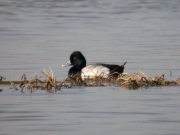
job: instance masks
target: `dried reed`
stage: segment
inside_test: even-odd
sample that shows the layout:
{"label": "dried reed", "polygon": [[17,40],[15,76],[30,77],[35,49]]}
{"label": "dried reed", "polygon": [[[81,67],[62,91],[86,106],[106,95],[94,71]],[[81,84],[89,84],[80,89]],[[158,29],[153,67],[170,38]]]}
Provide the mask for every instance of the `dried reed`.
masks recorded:
{"label": "dried reed", "polygon": [[[179,79],[172,81],[167,81],[164,74],[162,74],[153,78],[148,76],[143,72],[142,72],[140,68],[137,72],[130,74],[125,72],[120,74],[118,73],[111,74],[108,78],[104,78],[104,75],[95,76],[94,78],[89,78],[91,77],[86,76],[82,79],[83,78],[67,78],[63,80],[58,82],[53,72],[51,67],[49,66],[50,73],[48,73],[45,69],[42,71],[43,75],[38,78],[36,73],[35,72],[35,77],[27,81],[26,74],[22,74],[20,83],[19,87],[21,88],[21,92],[25,93],[23,92],[23,88],[24,90],[26,84],[28,85],[27,88],[31,92],[33,92],[35,88],[36,89],[46,90],[49,92],[57,92],[55,91],[60,90],[63,88],[70,88],[74,86],[86,86],[90,87],[95,86],[100,86],[113,85],[125,87],[127,89],[132,89],[145,88],[153,86],[180,86],[180,79]],[[18,81],[10,81],[10,83],[16,91],[18,89],[14,83],[18,83]],[[46,79],[42,81],[42,79],[41,79],[44,75]],[[0,84],[6,84],[2,82],[4,81],[0,81]]]}

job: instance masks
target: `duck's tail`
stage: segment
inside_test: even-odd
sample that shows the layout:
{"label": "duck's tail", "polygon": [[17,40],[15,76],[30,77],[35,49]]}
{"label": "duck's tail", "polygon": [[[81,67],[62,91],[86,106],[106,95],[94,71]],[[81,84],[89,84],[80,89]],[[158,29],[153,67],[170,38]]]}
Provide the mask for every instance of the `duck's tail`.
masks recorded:
{"label": "duck's tail", "polygon": [[128,61],[124,62],[125,63],[120,66],[124,67],[127,62]]}

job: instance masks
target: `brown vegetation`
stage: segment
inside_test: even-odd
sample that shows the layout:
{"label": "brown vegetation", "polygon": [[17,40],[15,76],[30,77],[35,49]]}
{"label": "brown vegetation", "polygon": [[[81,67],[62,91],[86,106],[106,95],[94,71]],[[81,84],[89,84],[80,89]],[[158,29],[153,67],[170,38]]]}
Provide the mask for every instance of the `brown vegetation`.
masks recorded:
{"label": "brown vegetation", "polygon": [[[50,92],[54,92],[63,88],[70,88],[74,86],[85,86],[89,87],[98,86],[102,86],[113,85],[125,87],[127,89],[132,89],[145,88],[153,86],[180,86],[180,79],[179,79],[172,81],[167,81],[165,78],[164,74],[159,75],[161,76],[156,76],[153,78],[148,76],[140,70],[139,70],[135,73],[130,74],[125,72],[121,74],[114,76],[114,74],[110,75],[108,78],[104,78],[101,76],[97,76],[93,78],[89,78],[87,77],[83,80],[80,78],[68,78],[62,81],[57,81],[52,70],[50,66],[49,65],[50,73],[49,73],[44,69],[42,72],[43,76],[38,77],[37,78],[36,72],[34,79],[27,80],[25,75],[24,73],[21,77],[21,81],[9,81],[15,90],[19,90],[18,89],[15,84],[20,84],[19,86],[21,89],[21,93],[25,87],[25,85],[27,85],[27,89],[33,92],[34,89],[37,89],[46,90]],[[1,79],[0,84],[5,84],[8,82],[6,81],[2,81]],[[45,75],[45,80],[42,80],[42,77],[44,77]]]}

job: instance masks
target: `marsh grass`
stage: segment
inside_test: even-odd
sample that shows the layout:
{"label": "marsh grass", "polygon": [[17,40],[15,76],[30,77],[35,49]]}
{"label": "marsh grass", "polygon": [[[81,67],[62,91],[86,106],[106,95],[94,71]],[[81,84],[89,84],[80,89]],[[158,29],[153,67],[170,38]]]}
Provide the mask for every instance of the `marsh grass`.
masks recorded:
{"label": "marsh grass", "polygon": [[124,73],[120,75],[117,79],[120,86],[124,86],[127,89],[136,89],[145,87],[148,88],[146,87],[159,86],[173,86],[180,85],[180,81],[179,79],[174,81],[168,81],[165,79],[165,75],[164,74],[158,75],[157,75],[153,78],[146,75],[143,72],[139,71],[138,73],[128,74],[129,73]]}
{"label": "marsh grass", "polygon": [[[123,87],[127,89],[135,89],[152,87],[157,86],[155,87],[162,86],[180,86],[180,79],[175,80],[171,81],[167,81],[164,74],[158,75],[154,76],[156,77],[151,77],[147,76],[144,72],[142,72],[140,68],[137,72],[133,73],[126,73],[124,72],[120,74],[116,73],[112,74],[107,78],[103,78],[103,75],[96,76],[93,78],[91,78],[87,76],[82,79],[83,78],[67,78],[61,81],[57,81],[51,67],[49,65],[49,73],[44,69],[41,76],[39,77],[38,78],[36,72],[34,78],[27,80],[26,75],[27,74],[22,74],[21,79],[21,81],[15,81],[15,83],[13,81],[9,81],[12,86],[15,90],[19,90],[18,89],[15,84],[21,84],[18,86],[21,88],[21,92],[22,92],[26,85],[27,86],[26,88],[32,92],[36,89],[46,90],[49,92],[55,92],[64,88],[69,88],[78,86],[79,87],[83,86],[86,87],[106,86],[110,85]],[[1,81],[0,84],[6,83],[5,82],[5,81]]]}
{"label": "marsh grass", "polygon": [[154,77],[150,77],[148,76],[143,72],[142,72],[140,68],[137,72],[133,73],[125,73],[125,72],[120,74],[118,73],[111,74],[108,78],[103,78],[103,75],[97,76],[93,77],[95,78],[86,77],[82,80],[81,78],[76,78],[72,79],[68,78],[63,82],[65,83],[69,83],[71,87],[74,86],[87,86],[91,87],[96,86],[103,86],[112,85],[119,86],[123,87],[127,89],[135,89],[152,87],[167,86],[180,86],[180,79],[169,81],[168,82],[165,78],[165,76],[163,73]]}

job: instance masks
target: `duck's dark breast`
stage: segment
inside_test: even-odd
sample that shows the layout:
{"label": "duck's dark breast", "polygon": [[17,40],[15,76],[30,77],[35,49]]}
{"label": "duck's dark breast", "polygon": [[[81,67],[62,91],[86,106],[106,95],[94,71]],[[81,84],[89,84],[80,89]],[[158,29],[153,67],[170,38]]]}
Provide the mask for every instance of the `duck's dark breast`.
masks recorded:
{"label": "duck's dark breast", "polygon": [[68,77],[70,78],[74,78],[81,77],[81,70],[74,67],[71,67],[68,73]]}

